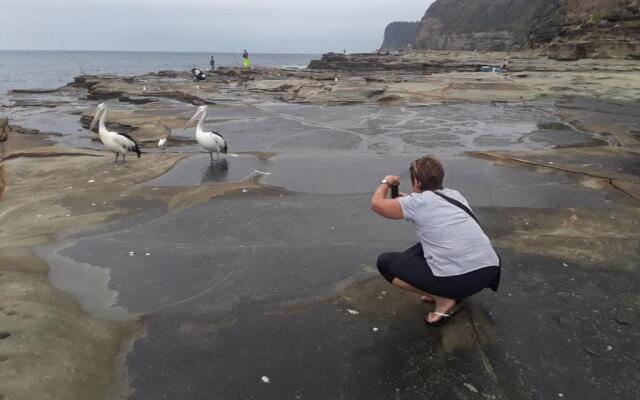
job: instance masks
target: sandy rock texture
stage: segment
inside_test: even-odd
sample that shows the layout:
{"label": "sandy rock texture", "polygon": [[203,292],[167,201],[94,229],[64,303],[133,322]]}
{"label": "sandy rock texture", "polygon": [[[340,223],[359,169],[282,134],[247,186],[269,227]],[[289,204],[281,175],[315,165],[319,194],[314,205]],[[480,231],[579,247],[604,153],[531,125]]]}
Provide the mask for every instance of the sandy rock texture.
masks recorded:
{"label": "sandy rock texture", "polygon": [[[91,315],[69,294],[53,286],[48,277],[49,268],[31,251],[35,247],[54,243],[60,234],[96,225],[139,210],[141,204],[157,202],[173,209],[195,204],[239,187],[231,185],[213,188],[198,188],[186,189],[179,193],[175,190],[153,191],[136,185],[163,173],[185,156],[178,154],[167,154],[141,158],[122,166],[113,166],[110,153],[84,149],[63,148],[40,143],[39,147],[31,146],[37,141],[31,133],[9,131],[9,141],[3,146],[0,170],[1,193],[0,206],[0,331],[8,333],[8,337],[0,339],[0,383],[0,396],[4,399],[107,399],[120,398],[130,392],[123,366],[129,340],[143,334],[143,328],[135,315],[126,313]],[[105,303],[102,307],[107,310],[113,304]],[[252,187],[251,182],[241,187]]]}
{"label": "sandy rock texture", "polygon": [[[202,399],[215,389],[225,398],[272,398],[259,378],[267,373],[293,397],[300,381],[329,398],[356,398],[361,387],[347,383],[371,379],[367,393],[392,398],[398,385],[411,396],[445,398],[481,393],[488,398],[530,398],[533,388],[546,399],[564,393],[631,393],[636,386],[631,362],[621,350],[634,344],[638,301],[632,289],[637,276],[640,185],[639,67],[636,61],[617,59],[561,62],[531,53],[514,53],[508,74],[476,72],[479,66],[500,64],[506,53],[415,51],[391,55],[326,55],[305,70],[220,68],[204,82],[192,83],[188,72],[166,71],[131,77],[83,76],[58,90],[12,92],[10,120],[0,119],[0,137],[4,137],[0,178],[0,399],[108,399],[131,396],[133,389],[150,399],[194,389]],[[355,192],[342,175],[369,173],[381,163],[406,170],[405,160],[436,148],[450,164],[452,175],[484,203],[476,208],[509,263],[504,297],[481,297],[465,315],[439,332],[422,332],[422,303],[394,292],[382,281],[353,283],[376,270],[366,256],[415,239],[408,233],[371,217],[366,209],[369,188]],[[210,161],[182,128],[200,104],[210,105],[209,126],[222,125],[243,150],[230,170]],[[119,166],[87,128],[100,101],[110,104],[107,127],[130,134],[143,144],[143,155]],[[99,269],[99,290],[82,284],[78,274],[54,286],[42,252],[63,264],[75,260],[84,270]],[[551,349],[569,349],[570,356],[549,350],[544,358],[522,345],[522,340],[539,340]],[[158,256],[128,257],[131,244],[154,247]],[[36,120],[41,110],[62,121],[56,130]],[[325,372],[323,380],[301,368],[291,368],[299,362]],[[154,147],[158,139],[169,136],[171,145],[165,154]],[[555,386],[539,385],[546,370],[553,371]],[[502,148],[465,153],[464,145]],[[255,177],[257,168],[274,170],[257,174],[274,183],[268,187]],[[584,358],[616,353],[604,363]],[[544,135],[571,136],[572,140],[555,142]],[[407,339],[421,350],[405,354]],[[600,317],[613,309],[620,322]],[[227,378],[231,385],[220,385],[211,376]],[[229,378],[228,369],[235,362],[239,373]],[[378,358],[371,349],[392,349]],[[348,365],[348,380],[336,365]],[[345,312],[346,308],[360,310],[359,318]],[[575,384],[575,373],[591,385]],[[337,339],[322,331],[343,332]],[[325,169],[339,172],[326,180]],[[359,371],[384,371],[365,377]],[[406,370],[416,384],[406,384]],[[424,371],[439,371],[435,379]],[[502,126],[490,124],[502,117]]]}

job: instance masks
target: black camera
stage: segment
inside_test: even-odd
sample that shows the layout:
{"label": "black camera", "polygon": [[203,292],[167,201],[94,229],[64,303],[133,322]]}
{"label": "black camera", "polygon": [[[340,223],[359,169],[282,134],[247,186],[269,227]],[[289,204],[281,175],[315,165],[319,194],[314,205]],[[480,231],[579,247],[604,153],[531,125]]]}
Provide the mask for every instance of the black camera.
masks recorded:
{"label": "black camera", "polygon": [[399,195],[399,184],[394,184],[396,185],[391,185],[391,198],[394,199],[398,197]]}

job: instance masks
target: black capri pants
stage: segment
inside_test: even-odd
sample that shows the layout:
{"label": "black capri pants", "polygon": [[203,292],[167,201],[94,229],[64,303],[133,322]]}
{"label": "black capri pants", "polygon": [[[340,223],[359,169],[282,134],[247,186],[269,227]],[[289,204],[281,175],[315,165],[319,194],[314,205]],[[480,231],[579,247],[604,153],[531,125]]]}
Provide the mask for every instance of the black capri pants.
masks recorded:
{"label": "black capri pants", "polygon": [[497,290],[500,278],[500,266],[490,266],[459,275],[442,277],[434,276],[424,257],[422,245],[419,243],[403,252],[390,252],[381,254],[377,261],[377,267],[386,280],[392,282],[394,278],[398,278],[427,293],[442,297],[456,299],[463,299],[479,292],[487,287]]}

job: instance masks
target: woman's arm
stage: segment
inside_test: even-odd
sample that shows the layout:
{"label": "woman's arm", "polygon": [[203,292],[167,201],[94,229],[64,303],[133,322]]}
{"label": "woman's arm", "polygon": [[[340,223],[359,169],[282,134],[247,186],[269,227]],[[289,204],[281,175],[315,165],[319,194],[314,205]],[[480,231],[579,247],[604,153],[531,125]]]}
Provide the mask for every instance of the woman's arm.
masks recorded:
{"label": "woman's arm", "polygon": [[387,199],[386,195],[389,189],[389,185],[396,184],[398,183],[398,176],[388,176],[385,178],[388,183],[380,184],[374,193],[371,199],[370,206],[371,209],[378,214],[383,217],[391,219],[402,219],[403,217],[402,209],[400,203],[397,198],[395,199]]}

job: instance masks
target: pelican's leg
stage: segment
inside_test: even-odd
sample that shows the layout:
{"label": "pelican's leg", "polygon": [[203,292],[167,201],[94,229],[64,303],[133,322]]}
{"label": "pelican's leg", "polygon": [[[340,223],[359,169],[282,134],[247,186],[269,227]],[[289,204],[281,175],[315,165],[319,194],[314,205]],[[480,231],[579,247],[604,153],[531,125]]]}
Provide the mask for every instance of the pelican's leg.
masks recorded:
{"label": "pelican's leg", "polygon": [[219,160],[219,151],[216,152],[217,154],[216,160]]}
{"label": "pelican's leg", "polygon": [[115,159],[114,163],[115,165],[118,161],[119,153],[116,152],[115,155]]}
{"label": "pelican's leg", "polygon": [[210,152],[210,157],[212,163],[213,161],[212,152]]}
{"label": "pelican's leg", "polygon": [[122,153],[122,163],[123,165],[126,161],[125,157],[126,155],[126,153]]}

